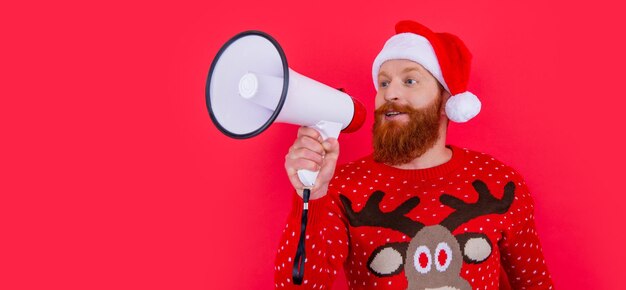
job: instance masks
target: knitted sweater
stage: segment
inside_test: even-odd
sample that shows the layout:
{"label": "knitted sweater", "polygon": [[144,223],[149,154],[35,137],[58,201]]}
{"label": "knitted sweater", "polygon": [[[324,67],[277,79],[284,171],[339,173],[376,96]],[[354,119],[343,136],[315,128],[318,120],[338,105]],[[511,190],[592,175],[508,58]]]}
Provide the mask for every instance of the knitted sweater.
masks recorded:
{"label": "knitted sweater", "polygon": [[528,189],[519,173],[488,155],[449,145],[453,152],[451,160],[439,166],[417,170],[403,170],[375,162],[371,155],[338,167],[325,197],[310,201],[305,243],[306,255],[303,284],[299,286],[294,285],[292,278],[293,261],[300,233],[300,222],[303,205],[300,197],[294,193],[292,209],[282,235],[275,263],[275,288],[330,289],[338,269],[343,266],[350,289],[500,289],[500,274],[506,274],[513,289],[552,289],[552,282],[544,261],[533,217],[533,202]]}

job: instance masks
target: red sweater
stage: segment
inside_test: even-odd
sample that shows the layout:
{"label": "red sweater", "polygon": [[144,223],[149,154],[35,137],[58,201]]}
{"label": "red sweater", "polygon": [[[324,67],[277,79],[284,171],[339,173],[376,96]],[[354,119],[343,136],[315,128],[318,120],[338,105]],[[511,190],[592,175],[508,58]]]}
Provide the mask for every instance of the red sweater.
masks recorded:
{"label": "red sweater", "polygon": [[371,156],[337,167],[327,195],[309,203],[309,215],[305,241],[306,257],[303,283],[299,286],[294,285],[292,279],[293,261],[299,237],[302,208],[302,199],[294,194],[293,207],[284,230],[276,258],[275,273],[275,288],[330,289],[338,269],[343,266],[350,289],[440,289],[498,289],[503,268],[513,289],[552,289],[552,282],[544,261],[533,217],[533,202],[528,189],[519,173],[488,155],[449,145],[453,152],[452,160],[432,168],[416,170],[402,170],[374,162]]}

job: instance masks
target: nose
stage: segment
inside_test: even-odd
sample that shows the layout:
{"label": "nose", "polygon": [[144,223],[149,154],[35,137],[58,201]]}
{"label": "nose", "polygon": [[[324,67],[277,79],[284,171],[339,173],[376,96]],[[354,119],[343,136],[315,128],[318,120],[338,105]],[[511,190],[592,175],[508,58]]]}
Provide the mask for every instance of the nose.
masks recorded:
{"label": "nose", "polygon": [[400,98],[400,88],[397,83],[396,81],[391,81],[385,90],[384,95],[384,99],[388,102],[398,101]]}

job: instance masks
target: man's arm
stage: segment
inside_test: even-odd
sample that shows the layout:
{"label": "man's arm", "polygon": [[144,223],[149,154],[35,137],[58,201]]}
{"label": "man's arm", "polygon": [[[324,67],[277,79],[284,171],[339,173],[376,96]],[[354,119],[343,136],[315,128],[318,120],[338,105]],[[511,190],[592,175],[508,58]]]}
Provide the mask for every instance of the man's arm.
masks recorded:
{"label": "man's arm", "polygon": [[505,224],[507,226],[500,244],[501,249],[502,265],[508,276],[509,282],[513,289],[553,289],[553,284],[545,262],[535,224],[534,217],[534,202],[525,183],[522,179],[516,183],[518,190],[513,205],[506,215]]}
{"label": "man's arm", "polygon": [[338,271],[346,259],[348,252],[348,244],[347,225],[336,201],[329,195],[309,202],[309,220],[307,224],[305,246],[306,257],[304,267],[304,277],[301,285],[294,285],[293,276],[294,258],[297,248],[300,233],[301,223],[300,219],[303,207],[301,198],[294,193],[293,205],[284,230],[282,234],[275,262],[275,289],[329,289],[332,285]]}
{"label": "man's arm", "polygon": [[[285,168],[290,181],[296,192],[293,196],[292,209],[290,213],[280,242],[275,264],[275,288],[290,288],[315,289],[330,288],[338,269],[346,259],[348,251],[347,225],[344,221],[339,206],[340,202],[333,200],[333,196],[328,191],[330,181],[333,176],[339,153],[339,145],[336,139],[330,138],[324,141],[319,133],[314,129],[302,126],[298,131],[298,135],[285,158]],[[310,199],[308,203],[307,217],[303,217],[303,195],[305,188],[298,176],[297,172],[302,169],[319,171],[315,185],[310,190]],[[296,259],[302,228],[306,229],[304,244],[304,251],[300,250],[299,254],[305,253]],[[294,282],[295,272],[302,273],[302,267],[304,271],[298,286]],[[304,266],[299,268],[301,260],[304,256]],[[298,271],[294,270],[294,264]]]}

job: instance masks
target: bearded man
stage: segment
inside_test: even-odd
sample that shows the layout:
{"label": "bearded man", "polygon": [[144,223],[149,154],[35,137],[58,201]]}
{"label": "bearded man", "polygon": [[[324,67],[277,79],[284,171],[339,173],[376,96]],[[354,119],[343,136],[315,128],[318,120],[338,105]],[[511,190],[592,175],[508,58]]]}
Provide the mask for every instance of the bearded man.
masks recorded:
{"label": "bearded man", "polygon": [[[552,282],[544,260],[533,217],[533,200],[521,175],[510,167],[486,154],[446,144],[447,122],[466,122],[480,112],[480,103],[477,97],[466,91],[471,54],[459,38],[449,33],[436,33],[421,24],[411,21],[401,21],[396,26],[396,34],[388,40],[374,62],[372,73],[377,92],[375,100],[375,121],[373,131],[373,154],[335,168],[340,147],[336,139],[323,140],[315,129],[304,127],[299,129],[297,138],[286,157],[285,168],[296,193],[276,257],[275,272],[275,288],[292,288],[317,289],[330,288],[339,269],[343,267],[350,289],[501,289],[509,286],[515,289],[552,289]],[[296,172],[301,169],[320,171],[305,208],[302,202],[304,188]],[[305,240],[297,250],[303,209],[309,214]],[[293,257],[297,251],[308,253],[301,270]],[[303,269],[304,277],[296,275]]]}

